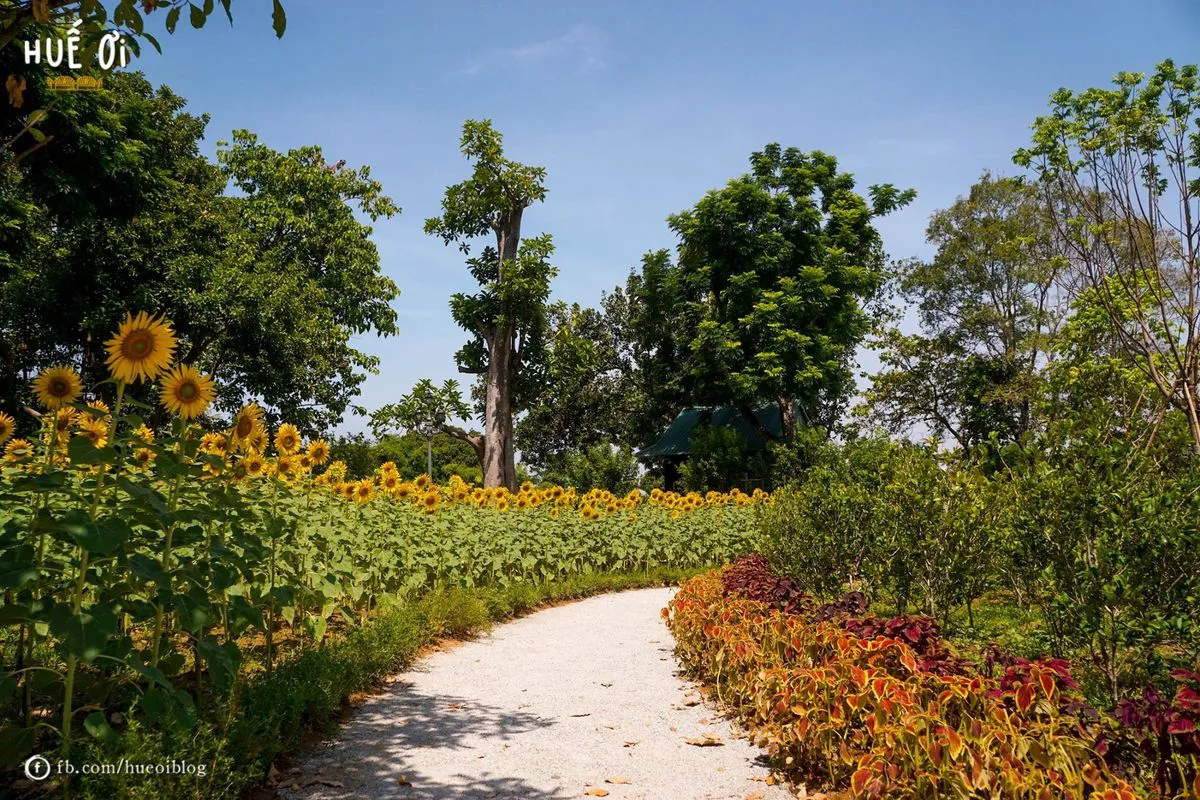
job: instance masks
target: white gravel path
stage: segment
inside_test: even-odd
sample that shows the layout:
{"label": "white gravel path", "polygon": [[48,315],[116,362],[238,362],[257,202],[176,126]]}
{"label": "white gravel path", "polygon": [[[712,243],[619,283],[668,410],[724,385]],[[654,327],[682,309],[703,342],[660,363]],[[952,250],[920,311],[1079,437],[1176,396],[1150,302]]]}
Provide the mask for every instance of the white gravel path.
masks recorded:
{"label": "white gravel path", "polygon": [[[678,677],[671,636],[659,614],[674,590],[658,588],[603,595],[542,611],[495,628],[492,633],[433,654],[402,675],[384,693],[365,702],[342,729],[338,739],[305,755],[299,773],[285,776],[281,796],[296,800],[337,800],[352,798],[560,800],[604,796],[617,800],[648,798],[655,800],[779,800],[795,796],[781,786],[768,785],[760,751],[744,739],[734,738],[729,724],[706,702],[697,704],[692,685]],[[721,745],[700,747],[684,742],[710,734],[720,737]]]}

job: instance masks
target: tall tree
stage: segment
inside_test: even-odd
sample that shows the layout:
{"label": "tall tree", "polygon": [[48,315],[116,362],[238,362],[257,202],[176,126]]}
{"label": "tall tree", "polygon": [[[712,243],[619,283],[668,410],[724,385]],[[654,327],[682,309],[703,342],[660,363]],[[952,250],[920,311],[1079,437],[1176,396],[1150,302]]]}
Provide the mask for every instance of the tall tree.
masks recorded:
{"label": "tall tree", "polygon": [[455,294],[450,305],[454,320],[473,337],[457,354],[458,367],[463,373],[484,375],[484,485],[515,488],[514,399],[527,366],[538,363],[531,352],[543,349],[547,323],[546,311],[550,282],[556,271],[548,261],[554,249],[549,235],[521,240],[523,210],[545,198],[545,169],[521,164],[503,157],[502,136],[488,121],[466,121],[460,142],[461,152],[475,164],[471,178],[447,188],[442,205],[442,215],[425,221],[426,232],[458,245],[463,253],[470,254],[472,241],[491,234],[495,241],[466,263],[481,289],[474,294]]}
{"label": "tall tree", "polygon": [[695,207],[670,218],[670,226],[680,238],[677,265],[669,265],[663,253],[647,257],[641,288],[648,312],[639,322],[652,351],[666,363],[678,356],[682,369],[675,382],[677,393],[691,404],[735,405],[763,437],[774,438],[757,422],[751,406],[767,401],[779,405],[784,438],[793,437],[797,423],[793,408],[797,400],[807,421],[833,424],[853,385],[851,366],[855,348],[869,329],[868,305],[883,285],[885,254],[873,220],[911,202],[915,191],[901,191],[889,184],[869,187],[870,202],[855,192],[853,176],[838,170],[836,158],[821,152],[804,153],[772,143],[750,157],[752,171],[707,194]]}
{"label": "tall tree", "polygon": [[1037,188],[1017,178],[994,178],[986,172],[965,197],[931,216],[925,239],[938,248],[932,261],[901,264],[892,279],[898,295],[916,312],[923,332],[909,336],[892,327],[880,336],[882,371],[874,377],[867,395],[867,406],[892,432],[901,432],[920,422],[939,436],[949,434],[965,449],[987,440],[993,432],[1003,441],[1015,440],[1030,429],[1038,371],[1047,359],[1051,340],[1063,318],[1071,292],[1062,283],[1050,217]]}
{"label": "tall tree", "polygon": [[449,434],[470,444],[482,466],[483,449],[481,437],[459,429],[451,424],[455,418],[465,418],[470,412],[466,404],[462,401],[457,381],[447,380],[440,388],[427,378],[416,383],[412,391],[397,402],[383,406],[371,414],[371,431],[380,439],[390,432],[398,430],[408,433],[415,433],[426,439],[427,453],[427,473],[433,480],[433,442],[438,434]]}
{"label": "tall tree", "polygon": [[1112,89],[1092,88],[1078,94],[1062,88],[1051,96],[1051,114],[1035,120],[1032,146],[1016,151],[1014,162],[1035,169],[1045,190],[1059,200],[1052,220],[1069,258],[1110,318],[1112,332],[1136,359],[1136,364],[1167,403],[1185,414],[1196,454],[1200,455],[1200,269],[1200,74],[1197,64],[1178,67],[1170,59],[1160,63],[1148,81],[1143,73],[1119,73]]}

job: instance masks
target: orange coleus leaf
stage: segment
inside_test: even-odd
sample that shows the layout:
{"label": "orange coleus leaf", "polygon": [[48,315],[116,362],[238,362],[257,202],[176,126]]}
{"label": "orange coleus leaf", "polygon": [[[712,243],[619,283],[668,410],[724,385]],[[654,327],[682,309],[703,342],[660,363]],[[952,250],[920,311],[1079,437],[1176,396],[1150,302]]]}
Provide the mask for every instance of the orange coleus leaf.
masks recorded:
{"label": "orange coleus leaf", "polygon": [[956,730],[947,727],[946,732],[947,741],[952,759],[957,759],[964,749],[964,744],[962,739]]}
{"label": "orange coleus leaf", "polygon": [[859,794],[863,793],[867,784],[873,777],[873,772],[869,769],[859,769],[852,775],[851,786],[852,792]]}
{"label": "orange coleus leaf", "polygon": [[877,678],[872,681],[872,693],[876,699],[880,699],[886,691],[887,681],[882,678]]}
{"label": "orange coleus leaf", "polygon": [[1034,690],[1031,685],[1025,684],[1018,688],[1016,694],[1016,701],[1018,709],[1024,713],[1030,708],[1033,702],[1034,694]]}
{"label": "orange coleus leaf", "polygon": [[917,664],[915,659],[911,652],[905,648],[901,652],[901,663],[911,672],[917,672]]}
{"label": "orange coleus leaf", "polygon": [[1049,671],[1042,671],[1038,677],[1041,686],[1047,698],[1053,699],[1055,688],[1055,684],[1052,675]]}

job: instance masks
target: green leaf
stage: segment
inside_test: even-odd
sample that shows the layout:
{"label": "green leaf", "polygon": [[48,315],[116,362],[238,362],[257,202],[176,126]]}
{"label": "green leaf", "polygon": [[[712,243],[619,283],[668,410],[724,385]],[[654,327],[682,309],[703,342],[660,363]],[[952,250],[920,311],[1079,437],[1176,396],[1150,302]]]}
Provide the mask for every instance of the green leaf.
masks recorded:
{"label": "green leaf", "polygon": [[92,523],[87,513],[81,509],[71,509],[56,526],[58,530],[64,532],[78,545],[90,553],[104,555],[113,553],[132,537],[133,531],[124,520],[108,516]]}
{"label": "green leaf", "polygon": [[231,688],[241,662],[241,654],[235,642],[226,642],[222,644],[218,644],[209,640],[201,640],[198,645],[201,655],[208,666],[209,676],[216,688],[221,691],[226,691]]}
{"label": "green leaf", "polygon": [[106,744],[112,744],[116,742],[119,737],[117,733],[109,725],[102,711],[96,711],[89,714],[84,721],[84,727],[94,738]]}
{"label": "green leaf", "polygon": [[146,33],[141,34],[146,40],[150,42],[155,49],[159,54],[162,54],[162,50],[159,41],[152,34]]}
{"label": "green leaf", "polygon": [[230,7],[231,0],[220,0],[222,6],[226,14],[228,20],[231,25],[233,24],[233,20]]}
{"label": "green leaf", "polygon": [[201,8],[193,4],[189,3],[190,19],[193,28],[198,29],[202,28],[204,26],[206,19],[204,12]]}
{"label": "green leaf", "polygon": [[59,649],[67,656],[73,655],[88,663],[94,660],[102,651],[109,638],[115,634],[117,626],[116,617],[110,607],[97,605],[81,609],[80,613],[74,614],[68,606],[56,606],[48,615],[50,630],[59,641]]}
{"label": "green leaf", "polygon": [[175,31],[181,12],[181,7],[175,6],[170,9],[166,17],[165,26],[168,33],[173,34]]}
{"label": "green leaf", "polygon": [[278,39],[283,37],[286,27],[286,14],[280,0],[273,0],[273,13],[272,17],[274,30]]}

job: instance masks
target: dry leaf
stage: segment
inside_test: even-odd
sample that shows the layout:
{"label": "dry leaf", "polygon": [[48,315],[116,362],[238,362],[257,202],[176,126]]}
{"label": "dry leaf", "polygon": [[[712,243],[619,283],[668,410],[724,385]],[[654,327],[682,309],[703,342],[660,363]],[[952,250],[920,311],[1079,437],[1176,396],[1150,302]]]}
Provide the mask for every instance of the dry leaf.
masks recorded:
{"label": "dry leaf", "polygon": [[606,783],[615,784],[630,784],[630,779],[626,776],[616,776],[604,779]]}
{"label": "dry leaf", "polygon": [[610,793],[606,790],[601,788],[594,788],[585,793],[587,796],[602,797],[606,796]]}
{"label": "dry leaf", "polygon": [[461,709],[465,708],[465,704],[461,703],[452,703],[447,706],[448,709]]}
{"label": "dry leaf", "polygon": [[612,686],[612,682],[602,682],[599,684],[603,687],[607,688]]}
{"label": "dry leaf", "polygon": [[570,716],[576,718],[590,716],[590,712],[587,712],[583,713],[571,714]]}
{"label": "dry leaf", "polygon": [[629,748],[637,745],[640,742],[636,740],[629,741],[625,741],[623,745],[624,747]]}
{"label": "dry leaf", "polygon": [[6,81],[6,87],[8,94],[10,104],[15,108],[21,108],[23,105],[23,92],[26,87],[26,81],[24,77],[10,75]]}
{"label": "dry leaf", "polygon": [[689,707],[693,707],[698,705],[702,702],[699,698],[689,697],[683,701],[683,705]]}
{"label": "dry leaf", "polygon": [[397,781],[398,785],[405,786],[410,786],[412,785],[410,781],[406,775],[401,775],[397,777]]}
{"label": "dry leaf", "polygon": [[696,737],[686,738],[685,742],[692,745],[701,747],[714,746],[719,746],[724,744],[719,735],[711,734],[706,734],[702,737]]}
{"label": "dry leaf", "polygon": [[50,21],[50,17],[49,0],[33,0],[31,7],[32,15],[35,21],[42,23],[46,23]]}
{"label": "dry leaf", "polygon": [[745,796],[744,800],[764,800],[765,796],[762,792],[758,791],[753,792],[749,793]]}
{"label": "dry leaf", "polygon": [[669,726],[669,731],[672,732],[678,732],[678,731],[677,727],[673,726]]}

